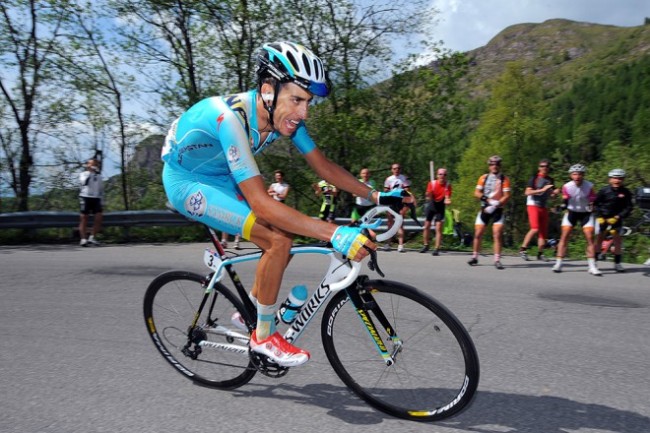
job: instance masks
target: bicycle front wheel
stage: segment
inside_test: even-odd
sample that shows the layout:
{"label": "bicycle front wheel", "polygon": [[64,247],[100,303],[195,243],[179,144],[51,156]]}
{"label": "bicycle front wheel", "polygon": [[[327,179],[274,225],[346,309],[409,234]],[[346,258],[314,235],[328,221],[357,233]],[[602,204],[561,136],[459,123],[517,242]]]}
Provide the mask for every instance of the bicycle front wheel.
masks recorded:
{"label": "bicycle front wheel", "polygon": [[234,313],[239,312],[244,318],[244,308],[240,300],[229,290],[218,282],[208,297],[194,327],[192,325],[200,305],[204,301],[206,277],[194,273],[179,271],[172,271],[160,275],[149,285],[144,298],[144,316],[148,332],[159,352],[176,370],[191,380],[214,388],[232,389],[248,383],[257,371],[250,361],[248,350],[248,333],[239,329],[230,322]]}
{"label": "bicycle front wheel", "polygon": [[[393,416],[418,421],[436,421],[457,414],[469,405],[476,391],[479,379],[479,362],[475,347],[467,331],[458,319],[438,301],[414,288],[400,283],[382,280],[366,281],[362,289],[352,288],[339,292],[326,307],[321,332],[325,351],[332,366],[343,382],[370,405]],[[356,308],[348,293],[355,295]]]}

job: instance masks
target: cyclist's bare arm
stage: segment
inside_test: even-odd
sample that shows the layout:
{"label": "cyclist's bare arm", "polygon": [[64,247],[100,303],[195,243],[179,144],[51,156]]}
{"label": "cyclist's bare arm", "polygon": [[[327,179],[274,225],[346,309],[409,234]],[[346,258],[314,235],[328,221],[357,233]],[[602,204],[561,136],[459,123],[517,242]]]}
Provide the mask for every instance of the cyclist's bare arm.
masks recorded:
{"label": "cyclist's bare arm", "polygon": [[[275,200],[267,194],[262,176],[257,175],[242,182],[238,185],[257,219],[256,225],[276,227],[286,232],[309,237],[329,242],[338,226],[307,216],[281,202]],[[268,243],[268,239],[259,238],[266,230],[257,229],[253,225],[251,241],[258,243],[263,248]],[[353,260],[361,260],[368,255],[367,250],[360,248]],[[367,241],[365,245],[373,249],[377,248],[371,241]]]}

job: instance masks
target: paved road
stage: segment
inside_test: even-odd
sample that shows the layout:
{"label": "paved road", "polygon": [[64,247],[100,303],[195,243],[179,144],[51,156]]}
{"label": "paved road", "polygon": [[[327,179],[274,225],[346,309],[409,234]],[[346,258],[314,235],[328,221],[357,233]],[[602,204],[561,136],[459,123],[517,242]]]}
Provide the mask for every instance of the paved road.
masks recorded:
{"label": "paved road", "polygon": [[[459,416],[433,425],[402,421],[372,410],[348,392],[332,371],[320,347],[318,328],[311,328],[300,342],[314,356],[307,365],[292,370],[286,377],[274,380],[257,375],[251,383],[235,391],[218,391],[197,386],[172,370],[154,349],[146,334],[140,306],[147,283],[157,274],[177,267],[204,273],[201,262],[204,244],[109,246],[85,249],[73,246],[0,247],[0,432],[250,432],[254,431],[325,432],[484,432],[583,433],[607,432],[646,433],[650,431],[650,267],[628,265],[626,274],[613,274],[606,263],[604,277],[588,276],[585,262],[568,262],[565,273],[553,275],[549,265],[506,256],[503,272],[493,268],[488,257],[481,258],[481,266],[471,268],[466,265],[467,255],[446,253],[437,258],[427,254],[380,252],[380,262],[389,279],[407,282],[426,291],[446,304],[469,328],[480,355],[482,374],[479,392],[471,408]],[[299,282],[315,286],[325,264],[322,258],[293,260],[286,277],[286,288]]]}

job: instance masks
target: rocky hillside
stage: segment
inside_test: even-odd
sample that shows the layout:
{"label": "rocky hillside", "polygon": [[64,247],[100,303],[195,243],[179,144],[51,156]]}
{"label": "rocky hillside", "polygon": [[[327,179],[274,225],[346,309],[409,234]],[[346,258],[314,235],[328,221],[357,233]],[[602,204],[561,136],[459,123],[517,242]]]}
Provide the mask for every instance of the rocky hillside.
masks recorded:
{"label": "rocky hillside", "polygon": [[148,137],[138,144],[133,157],[129,163],[129,171],[138,170],[146,170],[153,177],[158,177],[162,169],[162,162],[160,158],[160,154],[164,140],[164,136],[160,135],[154,135]]}
{"label": "rocky hillside", "polygon": [[473,68],[470,77],[474,93],[480,97],[486,90],[486,85],[504,71],[506,63],[518,60],[530,71],[540,78],[547,88],[560,91],[577,78],[585,74],[606,72],[606,68],[637,59],[650,53],[650,24],[641,25],[634,27],[620,27],[571,21],[563,19],[552,19],[539,24],[518,24],[505,29],[497,35],[485,46],[466,53],[472,61]]}

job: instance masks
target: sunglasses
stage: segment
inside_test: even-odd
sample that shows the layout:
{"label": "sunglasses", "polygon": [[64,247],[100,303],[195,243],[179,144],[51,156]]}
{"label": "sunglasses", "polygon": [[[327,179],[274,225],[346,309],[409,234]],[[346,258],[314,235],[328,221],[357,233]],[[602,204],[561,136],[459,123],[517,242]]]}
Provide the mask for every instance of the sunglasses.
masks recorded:
{"label": "sunglasses", "polygon": [[550,166],[546,165],[539,165],[539,168],[547,168]]}
{"label": "sunglasses", "polygon": [[499,163],[490,163],[487,165],[492,166],[498,166],[501,164]]}

